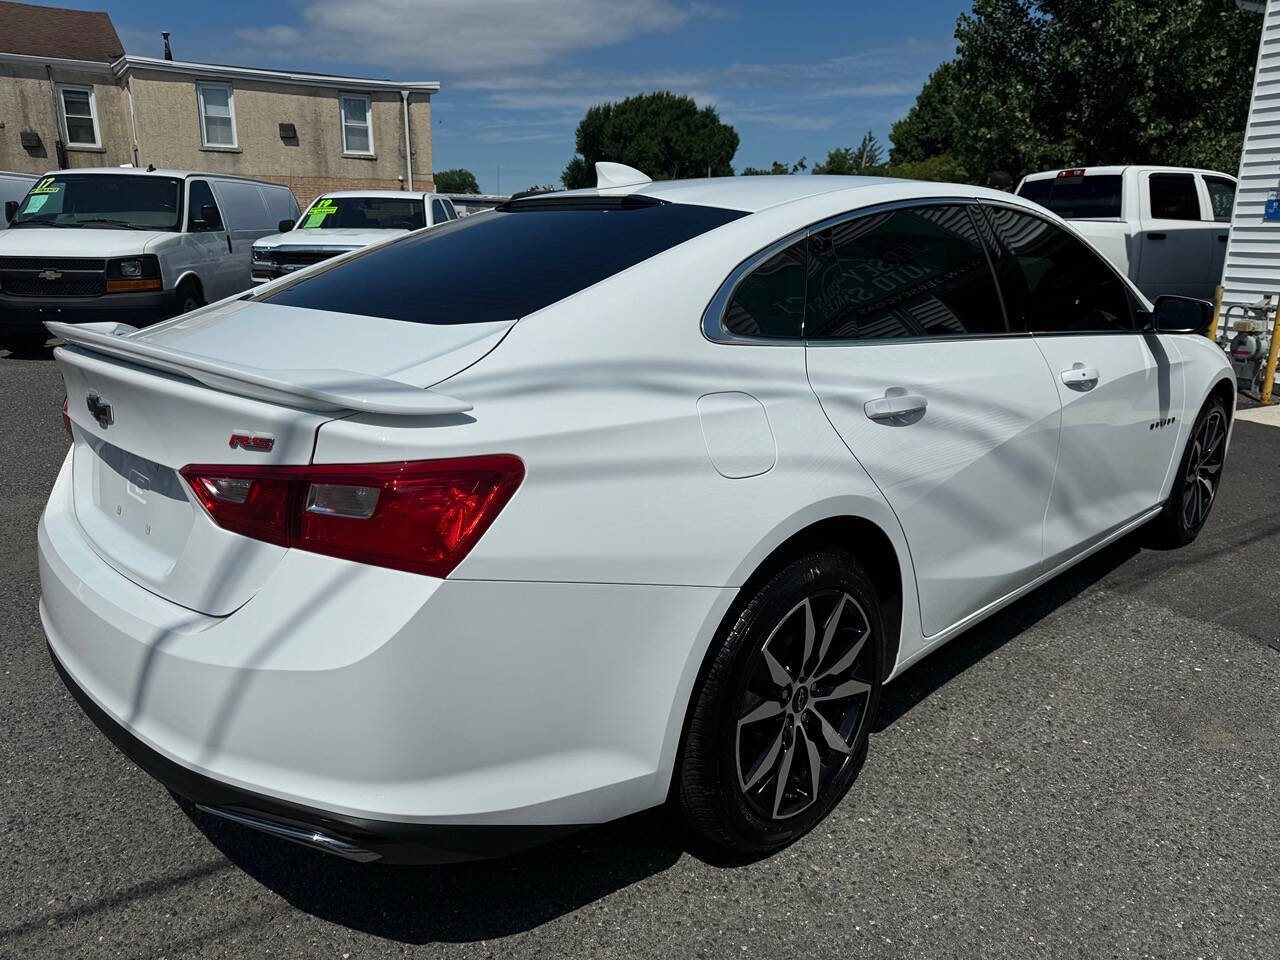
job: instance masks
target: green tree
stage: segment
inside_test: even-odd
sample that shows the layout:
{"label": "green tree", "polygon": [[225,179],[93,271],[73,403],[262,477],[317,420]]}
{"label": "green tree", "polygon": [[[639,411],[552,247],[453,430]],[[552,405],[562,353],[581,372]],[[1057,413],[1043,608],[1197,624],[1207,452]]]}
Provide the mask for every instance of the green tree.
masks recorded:
{"label": "green tree", "polygon": [[564,186],[570,190],[595,185],[594,164],[598,161],[614,161],[637,168],[655,180],[733,175],[731,162],[740,141],[732,126],[722,123],[713,107],[699,109],[692,98],[664,91],[630,97],[620,102],[597,105],[587,111],[576,132],[576,154],[569,162],[562,175]]}
{"label": "green tree", "polygon": [[[972,12],[959,17],[956,34],[958,56],[937,84],[932,76],[915,110],[895,130],[898,160],[922,160],[933,150],[948,152],[976,178],[998,169],[1014,174],[1062,166],[1144,162],[1209,167],[1234,172],[1238,166],[1262,19],[1227,0],[1183,0],[1176,4],[1155,4],[1145,0],[975,0]],[[930,144],[931,131],[941,136]]]}
{"label": "green tree", "polygon": [[777,161],[773,161],[769,170],[748,166],[741,171],[740,175],[744,176],[765,175],[791,175],[799,173],[807,169],[806,158],[802,156],[798,161],[790,165]]}
{"label": "green tree", "polygon": [[813,174],[838,175],[874,175],[878,173],[883,161],[883,147],[871,131],[867,131],[857,148],[837,148],[829,152],[826,160],[813,168]]}
{"label": "green tree", "polygon": [[468,170],[460,167],[437,172],[433,176],[436,191],[443,193],[462,194],[480,194],[480,189],[476,177]]}
{"label": "green tree", "polygon": [[923,161],[936,156],[949,153],[954,149],[955,133],[957,128],[956,111],[959,92],[956,83],[957,64],[952,60],[939,66],[929,77],[906,116],[893,125],[890,136],[891,144],[889,159],[891,163],[909,163]]}

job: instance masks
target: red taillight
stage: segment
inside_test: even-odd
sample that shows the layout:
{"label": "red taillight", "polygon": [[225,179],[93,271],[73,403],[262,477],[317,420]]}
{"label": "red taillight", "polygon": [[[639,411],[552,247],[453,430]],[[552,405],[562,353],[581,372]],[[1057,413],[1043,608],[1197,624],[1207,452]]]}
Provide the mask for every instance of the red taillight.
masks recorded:
{"label": "red taillight", "polygon": [[65,431],[70,439],[74,440],[68,406],[68,397],[64,396],[61,412],[62,423]]}
{"label": "red taillight", "polygon": [[455,459],[376,464],[281,467],[190,465],[180,471],[204,508],[218,526],[255,539],[375,565],[445,577],[461,562],[514,493],[524,478],[523,462],[509,454]]}

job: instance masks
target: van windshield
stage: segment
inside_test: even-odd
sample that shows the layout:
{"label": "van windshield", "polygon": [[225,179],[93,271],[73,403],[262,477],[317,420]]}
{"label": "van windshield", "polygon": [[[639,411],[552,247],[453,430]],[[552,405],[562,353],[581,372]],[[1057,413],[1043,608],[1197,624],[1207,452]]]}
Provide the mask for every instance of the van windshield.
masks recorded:
{"label": "van windshield", "polygon": [[368,229],[398,229],[415,230],[425,226],[424,204],[421,198],[355,197],[319,197],[298,222],[301,229],[355,228]]}
{"label": "van windshield", "polygon": [[26,226],[179,231],[181,223],[182,180],[169,177],[95,173],[91,174],[59,174],[42,178],[35,184],[22,202],[10,227]]}
{"label": "van windshield", "polygon": [[1110,174],[1086,174],[1025,180],[1016,194],[1047,208],[1065,219],[1086,219],[1119,218],[1121,214],[1121,176]]}

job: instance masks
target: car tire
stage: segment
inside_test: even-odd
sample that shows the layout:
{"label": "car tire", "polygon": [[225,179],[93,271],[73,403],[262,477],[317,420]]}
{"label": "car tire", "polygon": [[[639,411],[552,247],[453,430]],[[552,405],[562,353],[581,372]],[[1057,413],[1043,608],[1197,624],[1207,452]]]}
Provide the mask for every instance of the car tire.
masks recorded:
{"label": "car tire", "polygon": [[843,550],[825,549],[801,557],[776,572],[731,613],[713,647],[708,664],[696,688],[678,762],[671,803],[694,843],[719,856],[754,857],[769,854],[795,841],[825,817],[849,789],[865,760],[870,729],[878,706],[883,672],[884,628],[875,587],[853,556]]}
{"label": "car tire", "polygon": [[176,301],[178,314],[185,314],[205,305],[199,285],[191,280],[185,280],[178,286]]}
{"label": "car tire", "polygon": [[1229,418],[1225,403],[1218,396],[1212,396],[1203,406],[1193,425],[1168,498],[1160,514],[1152,521],[1151,530],[1154,545],[1169,548],[1185,546],[1195,540],[1206,521],[1218,493],[1224,461]]}

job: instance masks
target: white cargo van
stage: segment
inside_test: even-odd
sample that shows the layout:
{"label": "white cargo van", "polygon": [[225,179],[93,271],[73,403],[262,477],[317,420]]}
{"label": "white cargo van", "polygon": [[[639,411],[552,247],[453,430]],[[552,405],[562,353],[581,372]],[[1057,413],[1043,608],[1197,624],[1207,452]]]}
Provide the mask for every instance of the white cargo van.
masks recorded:
{"label": "white cargo van", "polygon": [[45,339],[43,321],[117,320],[137,326],[229,296],[251,287],[251,250],[254,240],[278,231],[282,222],[297,219],[299,208],[289,187],[242,178],[181,171],[123,168],[94,168],[53,172],[37,179],[23,200],[4,204],[10,228],[0,233],[0,345]]}
{"label": "white cargo van", "polygon": [[431,193],[362,190],[326,193],[318,197],[296,223],[280,233],[260,239],[253,246],[253,282],[259,284],[326,260],[414,230],[458,219],[458,215],[450,199]]}
{"label": "white cargo van", "polygon": [[1222,273],[1237,178],[1216,171],[1173,167],[1128,165],[1072,168],[1027,174],[1015,192],[1062,216],[1136,283],[1149,300],[1168,294],[1211,300]]}
{"label": "white cargo van", "polygon": [[[0,171],[0,204],[20,200],[26,195],[30,188],[38,178],[28,174]],[[6,223],[0,221],[0,229],[4,229]]]}

